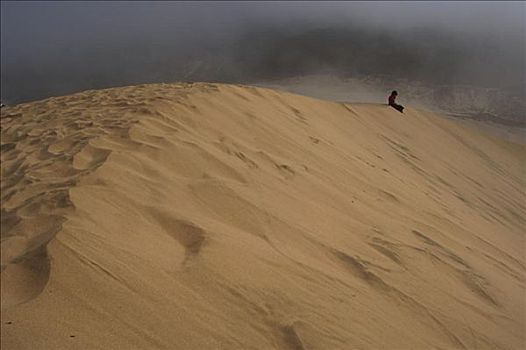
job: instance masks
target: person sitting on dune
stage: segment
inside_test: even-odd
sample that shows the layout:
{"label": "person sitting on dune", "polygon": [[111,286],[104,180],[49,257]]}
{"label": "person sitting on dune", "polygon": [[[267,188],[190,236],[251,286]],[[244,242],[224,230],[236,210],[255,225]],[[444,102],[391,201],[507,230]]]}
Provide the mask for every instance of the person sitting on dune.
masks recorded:
{"label": "person sitting on dune", "polygon": [[398,95],[397,91],[392,91],[392,92],[388,99],[388,103],[389,105],[397,110],[402,113],[404,108],[403,106],[396,103],[395,100],[397,95]]}

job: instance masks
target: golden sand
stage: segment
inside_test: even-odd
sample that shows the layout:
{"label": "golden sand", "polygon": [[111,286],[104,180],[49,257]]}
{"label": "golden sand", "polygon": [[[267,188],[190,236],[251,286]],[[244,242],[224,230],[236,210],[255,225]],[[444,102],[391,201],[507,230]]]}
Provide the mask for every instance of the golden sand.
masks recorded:
{"label": "golden sand", "polygon": [[525,192],[526,148],[484,135],[431,113],[408,107],[403,115],[386,105],[337,103],[261,88],[199,83],[146,85],[86,92],[1,109],[2,288],[1,349],[429,349],[525,349],[526,270],[525,245],[526,196]]}

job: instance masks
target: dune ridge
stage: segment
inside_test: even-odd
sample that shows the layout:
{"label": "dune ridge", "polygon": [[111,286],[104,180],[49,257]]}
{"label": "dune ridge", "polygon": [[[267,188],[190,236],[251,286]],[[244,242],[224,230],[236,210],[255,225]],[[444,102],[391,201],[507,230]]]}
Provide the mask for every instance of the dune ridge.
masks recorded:
{"label": "dune ridge", "polygon": [[524,256],[525,198],[525,146],[494,139],[428,112],[408,107],[404,116],[385,105],[336,103],[263,88],[203,83],[145,85],[85,92],[2,109],[1,127],[2,193],[2,309],[1,348],[234,348],[245,349],[456,348],[520,349],[524,347],[526,260]]}

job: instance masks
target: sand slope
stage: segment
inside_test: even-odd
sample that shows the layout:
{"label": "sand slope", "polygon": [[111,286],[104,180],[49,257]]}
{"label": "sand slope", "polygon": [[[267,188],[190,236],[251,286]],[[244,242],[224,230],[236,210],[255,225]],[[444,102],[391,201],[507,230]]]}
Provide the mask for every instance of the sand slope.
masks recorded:
{"label": "sand slope", "polygon": [[1,349],[94,349],[169,348],[192,349],[524,349],[526,270],[524,229],[526,217],[525,174],[525,147],[493,139],[432,114],[408,107],[404,116],[385,105],[334,103],[267,89],[213,84],[159,84],[87,92],[2,109],[1,127],[2,193],[2,284]]}

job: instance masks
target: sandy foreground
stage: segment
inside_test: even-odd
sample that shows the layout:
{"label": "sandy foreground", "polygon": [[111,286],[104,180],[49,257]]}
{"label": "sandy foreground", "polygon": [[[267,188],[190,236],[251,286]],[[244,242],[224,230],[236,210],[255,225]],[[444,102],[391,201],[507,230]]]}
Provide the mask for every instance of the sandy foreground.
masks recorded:
{"label": "sandy foreground", "polygon": [[426,111],[408,107],[403,115],[386,105],[337,103],[261,88],[213,84],[152,84],[86,92],[1,109],[1,196],[2,202],[1,349],[489,349],[525,349],[526,268],[525,247],[526,197],[525,193],[526,147],[493,138]]}

